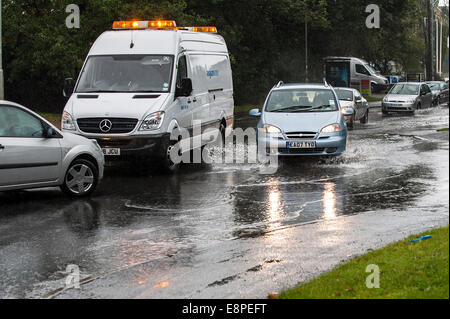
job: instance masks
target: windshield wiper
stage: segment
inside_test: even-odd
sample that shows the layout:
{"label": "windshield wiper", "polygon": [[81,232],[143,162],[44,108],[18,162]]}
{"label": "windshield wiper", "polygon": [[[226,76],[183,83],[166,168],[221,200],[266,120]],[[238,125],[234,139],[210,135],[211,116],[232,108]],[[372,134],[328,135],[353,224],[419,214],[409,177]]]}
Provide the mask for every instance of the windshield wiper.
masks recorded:
{"label": "windshield wiper", "polygon": [[309,108],[309,106],[292,106],[290,107],[289,107],[281,109],[270,111],[271,112],[284,112],[288,110],[295,110],[299,108]]}

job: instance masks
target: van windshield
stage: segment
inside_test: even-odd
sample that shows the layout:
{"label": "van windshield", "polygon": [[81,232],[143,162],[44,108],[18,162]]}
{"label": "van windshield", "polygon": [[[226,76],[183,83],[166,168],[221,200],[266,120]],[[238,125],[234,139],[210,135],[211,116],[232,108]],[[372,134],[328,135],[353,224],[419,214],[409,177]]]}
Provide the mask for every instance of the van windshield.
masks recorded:
{"label": "van windshield", "polygon": [[297,89],[293,90],[277,90],[272,92],[266,106],[266,112],[292,113],[311,112],[329,112],[338,110],[338,104],[332,91],[328,89]]}
{"label": "van windshield", "polygon": [[170,89],[173,60],[173,56],[147,55],[117,55],[113,56],[90,56],[84,68],[78,85],[76,91],[78,93],[122,92],[143,92],[168,93]]}

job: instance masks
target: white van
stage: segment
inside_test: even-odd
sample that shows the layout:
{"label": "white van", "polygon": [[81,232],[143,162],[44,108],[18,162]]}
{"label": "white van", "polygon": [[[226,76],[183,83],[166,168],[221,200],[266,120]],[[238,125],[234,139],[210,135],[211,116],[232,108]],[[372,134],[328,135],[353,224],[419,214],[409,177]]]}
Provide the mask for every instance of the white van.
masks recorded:
{"label": "white van", "polygon": [[103,150],[107,161],[116,159],[142,161],[160,159],[165,168],[173,172],[179,165],[172,162],[168,153],[172,146],[179,141],[170,138],[172,132],[182,128],[189,130],[192,138],[194,122],[201,121],[202,133],[207,128],[218,128],[224,137],[226,128],[232,128],[234,123],[234,107],[232,74],[229,56],[226,44],[222,36],[218,35],[215,27],[177,27],[174,21],[120,21],[114,23],[112,31],[104,32],[94,43],[89,53],[76,83],[71,79],[66,79],[64,87],[64,95],[70,97],[64,109],[62,121],[62,130],[72,132],[98,141]]}

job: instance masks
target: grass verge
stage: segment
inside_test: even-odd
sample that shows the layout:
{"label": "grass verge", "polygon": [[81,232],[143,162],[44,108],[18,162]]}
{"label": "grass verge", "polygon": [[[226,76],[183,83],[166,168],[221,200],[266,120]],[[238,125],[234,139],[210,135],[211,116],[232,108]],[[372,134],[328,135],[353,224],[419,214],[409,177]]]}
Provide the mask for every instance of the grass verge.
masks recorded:
{"label": "grass verge", "polygon": [[[341,266],[330,272],[307,283],[286,291],[279,296],[280,299],[449,299],[449,226],[411,237],[405,240],[357,258]],[[366,284],[366,278],[371,274],[366,272],[367,265],[377,265],[380,270],[380,289],[367,289]],[[415,243],[408,243],[413,239],[421,237],[423,235],[432,235],[431,239],[426,240]]]}
{"label": "grass verge", "polygon": [[383,98],[371,96],[367,96],[369,97],[365,97],[368,102],[378,102],[383,100]]}
{"label": "grass verge", "polygon": [[43,117],[48,121],[50,122],[58,128],[60,128],[61,124],[61,114],[48,113],[44,113],[40,112],[38,114]]}

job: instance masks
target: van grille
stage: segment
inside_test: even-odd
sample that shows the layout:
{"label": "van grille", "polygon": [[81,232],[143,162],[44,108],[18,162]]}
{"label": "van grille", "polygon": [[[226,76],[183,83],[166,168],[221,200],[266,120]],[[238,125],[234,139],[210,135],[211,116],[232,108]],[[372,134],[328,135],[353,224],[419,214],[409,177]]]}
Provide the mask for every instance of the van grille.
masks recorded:
{"label": "van grille", "polygon": [[[138,119],[120,118],[84,118],[79,120],[78,118],[77,123],[80,130],[86,133],[103,134],[115,134],[128,133],[132,132],[138,123]],[[102,131],[100,128],[100,123],[105,120],[109,120],[112,125],[110,131]]]}
{"label": "van grille", "polygon": [[313,139],[316,137],[317,133],[315,132],[290,132],[285,134],[288,139]]}

